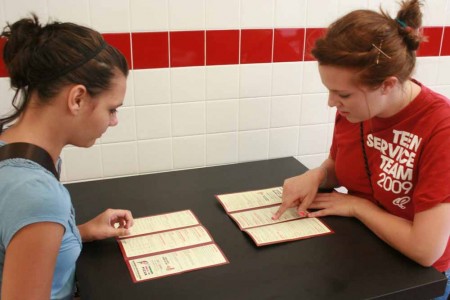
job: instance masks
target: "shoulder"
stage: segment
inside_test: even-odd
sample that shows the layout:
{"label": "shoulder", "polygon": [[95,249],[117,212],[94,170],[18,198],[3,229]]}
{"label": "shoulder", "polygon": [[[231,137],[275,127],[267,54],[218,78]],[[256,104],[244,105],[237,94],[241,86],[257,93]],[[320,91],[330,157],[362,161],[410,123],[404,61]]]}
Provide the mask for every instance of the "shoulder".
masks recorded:
{"label": "shoulder", "polygon": [[56,180],[53,175],[46,171],[33,165],[35,163],[22,159],[14,159],[1,162],[0,167],[0,233],[2,240],[8,242],[14,233],[21,228],[32,223],[41,222],[53,222],[61,224],[66,227],[69,219],[72,205],[71,204],[70,197],[65,187]]}

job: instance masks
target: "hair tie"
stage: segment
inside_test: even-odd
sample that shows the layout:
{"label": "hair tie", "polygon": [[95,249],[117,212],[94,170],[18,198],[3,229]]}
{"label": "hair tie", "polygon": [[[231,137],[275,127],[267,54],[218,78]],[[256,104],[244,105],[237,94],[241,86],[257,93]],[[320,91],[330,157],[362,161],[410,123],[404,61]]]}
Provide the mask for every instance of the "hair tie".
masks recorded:
{"label": "hair tie", "polygon": [[406,22],[405,22],[400,19],[396,18],[395,21],[399,24],[401,28],[405,30],[405,31],[409,33],[413,31],[413,28],[407,25]]}

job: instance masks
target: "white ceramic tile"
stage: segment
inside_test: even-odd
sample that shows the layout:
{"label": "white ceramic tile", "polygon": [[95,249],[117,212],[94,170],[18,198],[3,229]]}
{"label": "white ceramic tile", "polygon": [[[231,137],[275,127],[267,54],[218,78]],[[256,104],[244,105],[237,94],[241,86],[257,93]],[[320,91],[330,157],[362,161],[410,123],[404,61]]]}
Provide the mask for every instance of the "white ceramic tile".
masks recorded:
{"label": "white ceramic tile", "polygon": [[433,90],[441,94],[450,99],[450,85],[443,85],[441,86],[437,86],[433,87]]}
{"label": "white ceramic tile", "polygon": [[393,18],[395,18],[399,9],[399,3],[398,1],[386,0],[369,0],[368,5],[369,9],[379,12],[380,10],[380,5],[384,12],[385,11]]}
{"label": "white ceramic tile", "polygon": [[225,66],[210,66],[206,67],[206,99],[210,100],[231,99],[239,97],[239,65],[229,65]]}
{"label": "white ceramic tile", "polygon": [[0,100],[1,98],[0,105],[0,116],[4,115],[9,114],[14,111],[14,109],[12,105],[12,101],[15,93],[10,87],[10,83],[9,78],[0,78]]}
{"label": "white ceramic tile", "polygon": [[173,136],[183,136],[201,134],[205,134],[206,120],[206,112],[205,102],[199,103],[194,103],[172,104],[172,132]]}
{"label": "white ceramic tile", "polygon": [[167,171],[173,169],[172,154],[172,140],[169,138],[165,139],[159,139],[143,141],[139,141],[138,144],[139,170],[141,173],[154,172]]}
{"label": "white ceramic tile", "polygon": [[69,181],[67,179],[65,163],[64,152],[61,152],[60,157],[60,158],[62,161],[60,173],[60,180],[63,184]]}
{"label": "white ceramic tile", "polygon": [[241,0],[241,28],[272,28],[274,23],[274,0]]}
{"label": "white ceramic tile", "polygon": [[[3,1],[4,15],[5,21],[12,23],[17,21],[22,18],[29,17],[31,16],[31,13],[35,13],[39,18],[40,23],[46,24],[48,20],[48,11],[47,0],[36,0],[32,1],[26,0],[16,0],[12,1]],[[4,23],[1,27],[3,28]]]}
{"label": "white ceramic tile", "polygon": [[335,107],[328,107],[328,122],[330,123],[334,123],[335,121],[337,110]]}
{"label": "white ceramic tile", "polygon": [[140,31],[167,31],[169,28],[169,11],[168,0],[130,0],[131,29],[133,32]]}
{"label": "white ceramic tile", "polygon": [[437,84],[440,85],[445,85],[450,84],[450,56],[441,56],[443,57],[439,57],[439,61],[437,71],[438,69],[438,73]]}
{"label": "white ceramic tile", "polygon": [[239,130],[247,130],[264,129],[269,127],[270,121],[270,98],[255,98],[253,99],[241,99],[239,102]]}
{"label": "white ceramic tile", "polygon": [[203,30],[205,27],[205,7],[204,0],[169,0],[169,26],[170,30]]}
{"label": "white ceramic tile", "polygon": [[314,155],[303,155],[297,158],[301,163],[309,169],[311,169],[319,167],[328,156],[328,154],[316,154]]}
{"label": "white ceramic tile", "polygon": [[89,148],[67,147],[63,149],[64,154],[64,159],[63,163],[66,171],[66,181],[73,181],[94,179],[103,177],[101,146],[95,145]]}
{"label": "white ceramic tile", "polygon": [[114,144],[102,145],[102,160],[103,164],[104,176],[108,177],[130,175],[137,174],[138,170],[137,153],[137,142],[131,142],[129,143],[118,143]]}
{"label": "white ceramic tile", "polygon": [[276,128],[270,129],[269,146],[269,158],[274,158],[283,157],[294,156],[298,154],[298,146],[299,128],[297,125],[296,127]]}
{"label": "white ceramic tile", "polygon": [[205,16],[206,20],[206,29],[236,29],[240,28],[240,0],[229,0],[225,1],[221,0],[206,0],[205,3],[206,12]]}
{"label": "white ceramic tile", "polygon": [[327,104],[328,94],[306,94],[302,96],[301,115],[301,124],[304,125],[312,124],[327,123],[329,119],[329,108]]}
{"label": "white ceramic tile", "polygon": [[324,124],[320,125],[300,126],[299,143],[299,156],[304,155],[325,153],[329,150],[327,148],[328,134],[328,124]]}
{"label": "white ceramic tile", "polygon": [[158,138],[170,137],[171,133],[171,109],[170,105],[152,105],[150,106],[146,106],[136,107],[136,120],[137,134],[138,140]]}
{"label": "white ceramic tile", "polygon": [[302,92],[303,94],[314,93],[319,93],[328,92],[324,85],[322,83],[318,69],[318,65],[317,61],[311,61],[307,62],[304,62],[303,67],[303,77]]}
{"label": "white ceramic tile", "polygon": [[352,11],[362,9],[368,9],[368,3],[372,0],[339,0],[338,3],[338,17],[340,17]]}
{"label": "white ceramic tile", "polygon": [[237,162],[237,133],[226,133],[220,134],[207,135],[206,139],[207,157],[207,165],[213,165],[233,163]]}
{"label": "white ceramic tile", "polygon": [[172,102],[183,102],[200,101],[205,100],[205,67],[187,67],[183,68],[171,68],[171,88]]}
{"label": "white ceramic tile", "polygon": [[50,20],[54,19],[63,22],[71,22],[82,25],[87,26],[91,25],[89,14],[89,0],[67,0],[63,1],[57,0],[48,0],[48,12]]}
{"label": "white ceramic tile", "polygon": [[158,69],[136,70],[133,71],[134,89],[134,99],[136,105],[161,104],[166,103],[170,103],[170,73],[168,67],[163,69]]}
{"label": "white ceramic tile", "polygon": [[428,0],[422,2],[423,4],[422,10],[423,14],[423,26],[442,26],[445,24],[446,14],[447,0]]}
{"label": "white ceramic tile", "polygon": [[272,97],[271,108],[271,118],[270,125],[273,129],[273,127],[283,127],[290,126],[299,125],[301,105],[301,99],[299,95],[292,95],[290,96],[282,96]]}
{"label": "white ceramic tile", "polygon": [[415,70],[413,74],[413,77],[428,86],[431,85],[436,85],[438,81],[438,74],[437,70],[439,70],[439,57],[420,57],[417,58]]}
{"label": "white ceramic tile", "polygon": [[130,70],[127,79],[127,84],[126,91],[124,99],[123,106],[127,107],[130,106],[134,106],[134,74],[132,70]]}
{"label": "white ceramic tile", "polygon": [[447,26],[450,25],[450,3],[448,3],[448,0],[447,1],[447,3],[445,11],[445,24],[443,24]]}
{"label": "white ceramic tile", "polygon": [[238,158],[239,162],[261,160],[268,158],[269,144],[269,134],[268,130],[259,130],[257,131],[251,131],[239,132],[238,139]]}
{"label": "white ceramic tile", "polygon": [[113,127],[109,127],[105,134],[102,136],[101,141],[103,143],[115,143],[119,142],[132,141],[136,140],[136,134],[135,107],[122,107],[118,109],[118,121],[119,119],[118,125]]}
{"label": "white ceramic tile", "polygon": [[274,63],[273,66],[272,91],[272,95],[285,95],[300,94],[302,85],[303,69],[303,63],[299,62],[290,62],[288,63]]}
{"label": "white ceramic tile", "polygon": [[327,137],[327,142],[326,151],[328,151],[329,153],[332,144],[334,133],[334,127],[335,127],[334,123],[330,123],[328,124]]}
{"label": "white ceramic tile", "polygon": [[225,100],[223,101],[213,101],[207,102],[206,107],[206,119],[207,133],[215,133],[236,131],[238,124],[238,116],[239,100]]}
{"label": "white ceramic tile", "polygon": [[173,140],[173,162],[174,168],[179,169],[201,167],[205,166],[205,158],[206,154],[205,143],[205,135],[200,135],[202,136],[198,136],[175,138]]}
{"label": "white ceramic tile", "polygon": [[90,2],[91,16],[91,23],[94,28],[99,31],[103,33],[128,32],[130,31],[130,7],[129,0],[96,0]]}
{"label": "white ceramic tile", "polygon": [[4,7],[4,3],[0,2],[0,24],[1,28],[4,28],[6,25],[5,11]]}
{"label": "white ceramic tile", "polygon": [[333,22],[337,19],[338,13],[337,15],[338,7],[338,0],[307,0],[307,13],[306,17],[307,21],[306,23],[307,27],[327,27]]}
{"label": "white ceramic tile", "polygon": [[240,65],[240,98],[258,97],[271,96],[272,68],[272,64],[248,64],[246,65]]}
{"label": "white ceramic tile", "polygon": [[275,28],[300,28],[305,27],[306,23],[306,0],[275,0]]}

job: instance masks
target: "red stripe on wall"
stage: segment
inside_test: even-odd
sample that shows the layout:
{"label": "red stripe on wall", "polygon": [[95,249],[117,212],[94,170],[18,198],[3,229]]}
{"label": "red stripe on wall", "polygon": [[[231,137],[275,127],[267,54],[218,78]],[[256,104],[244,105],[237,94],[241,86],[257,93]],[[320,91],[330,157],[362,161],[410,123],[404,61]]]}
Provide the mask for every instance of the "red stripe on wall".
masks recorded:
{"label": "red stripe on wall", "polygon": [[[305,61],[310,61],[314,60],[310,52],[316,40],[325,33],[326,28],[277,28],[275,29],[211,30],[203,31],[151,32],[119,33],[103,34],[106,41],[117,48],[123,53],[132,69],[142,69],[215,65]],[[417,56],[450,56],[450,27],[423,27],[424,35],[428,37],[428,41],[422,43],[417,52]],[[8,73],[2,60],[0,64],[0,77],[7,77]],[[0,53],[2,54],[5,40],[0,38]]]}

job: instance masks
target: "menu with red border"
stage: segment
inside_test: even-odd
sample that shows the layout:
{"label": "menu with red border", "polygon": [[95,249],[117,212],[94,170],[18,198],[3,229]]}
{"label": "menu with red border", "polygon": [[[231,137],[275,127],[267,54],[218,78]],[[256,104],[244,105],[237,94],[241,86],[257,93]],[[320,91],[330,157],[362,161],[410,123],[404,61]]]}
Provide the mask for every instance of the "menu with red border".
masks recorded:
{"label": "menu with red border", "polygon": [[303,218],[299,216],[295,208],[289,208],[285,212],[278,220],[272,220],[272,217],[278,209],[282,201],[282,187],[273,187],[273,188],[229,194],[215,195],[227,213],[237,224],[242,231],[246,232],[250,236],[257,246],[261,246],[309,238],[334,233],[326,224],[317,218]]}
{"label": "menu with red border", "polygon": [[200,269],[229,263],[222,251],[214,241],[205,227],[201,225],[197,218],[190,209],[181,211],[134,219],[134,226],[130,228],[130,234],[117,238],[122,253],[134,283],[154,279]]}

